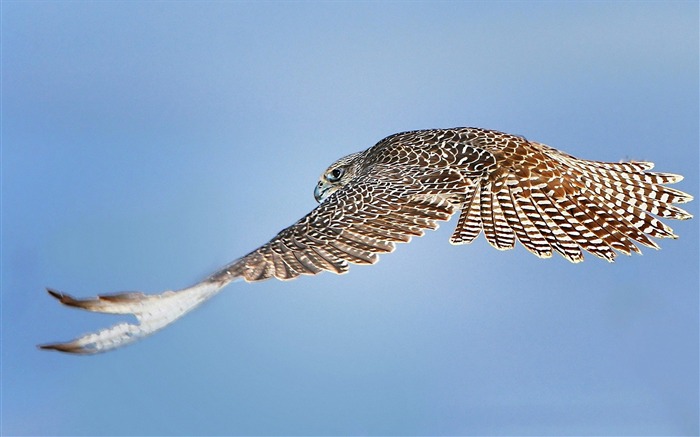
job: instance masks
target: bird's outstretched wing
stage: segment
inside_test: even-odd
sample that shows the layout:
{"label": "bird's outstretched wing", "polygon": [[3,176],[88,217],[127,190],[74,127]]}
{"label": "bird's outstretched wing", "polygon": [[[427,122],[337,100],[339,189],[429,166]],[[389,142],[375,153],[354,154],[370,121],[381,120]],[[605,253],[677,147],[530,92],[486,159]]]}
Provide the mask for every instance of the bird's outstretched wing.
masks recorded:
{"label": "bird's outstretched wing", "polygon": [[[436,229],[439,221],[448,220],[455,211],[455,205],[447,200],[445,196],[429,194],[441,190],[429,191],[427,178],[413,178],[387,167],[380,169],[375,167],[371,173],[360,175],[342,189],[336,192],[301,220],[281,232],[269,242],[210,277],[211,281],[225,281],[229,278],[241,277],[248,281],[257,281],[273,277],[284,280],[292,279],[303,274],[313,275],[325,270],[340,274],[347,272],[350,264],[374,264],[378,259],[378,254],[392,252],[395,244],[409,242],[412,236],[422,236],[425,229]],[[455,175],[450,191],[463,193],[472,182]]]}
{"label": "bird's outstretched wing", "polygon": [[393,251],[395,243],[407,242],[461,210],[460,217],[450,241],[454,244],[470,243],[482,232],[491,245],[502,250],[514,248],[516,240],[535,255],[546,258],[557,252],[573,263],[582,261],[584,250],[612,262],[618,251],[628,255],[639,250],[635,243],[658,249],[652,238],[675,238],[674,232],[657,218],[686,219],[693,217],[673,204],[693,200],[690,195],[664,185],[681,181],[680,175],[650,172],[654,164],[647,162],[610,163],[582,160],[547,146],[520,137],[478,128],[458,128],[405,132],[387,137],[368,150],[342,158],[328,168],[317,185],[317,197],[323,201],[313,211],[260,247],[189,288],[152,295],[125,293],[81,300],[49,289],[50,294],[66,305],[97,312],[135,315],[139,325],[123,323],[69,342],[44,345],[39,347],[73,353],[88,354],[102,352],[125,345],[167,326],[211,297],[229,283],[239,278],[250,282],[273,278],[285,280],[326,271],[346,273],[350,264],[374,264],[379,254]]}
{"label": "bird's outstretched wing", "polygon": [[[376,167],[374,171],[365,173],[331,196],[298,222],[282,231],[267,243],[254,251],[228,265],[201,282],[189,288],[152,295],[140,293],[122,293],[86,299],[76,299],[66,294],[49,289],[50,294],[66,305],[95,312],[135,315],[139,324],[122,323],[95,333],[91,333],[69,342],[40,345],[40,348],[78,354],[91,354],[105,352],[131,343],[153,333],[178,319],[214,295],[229,283],[239,278],[249,281],[258,281],[273,277],[284,280],[292,279],[302,274],[313,275],[325,270],[340,274],[347,272],[350,264],[374,264],[378,259],[378,254],[392,252],[396,242],[409,242],[412,236],[422,236],[425,229],[436,229],[440,220],[449,220],[456,207],[440,196],[418,193],[439,191],[441,183],[430,178],[411,180],[391,169]],[[452,187],[456,191],[465,191],[459,187]],[[453,185],[456,178],[452,177],[449,183]],[[425,189],[433,186],[433,191]]]}
{"label": "bird's outstretched wing", "polygon": [[677,238],[672,229],[655,217],[685,220],[693,217],[689,213],[673,204],[689,202],[693,199],[691,195],[663,185],[679,182],[684,177],[674,174],[650,172],[654,163],[636,161],[612,163],[579,159],[545,145],[502,133],[494,140],[483,143],[483,138],[476,139],[486,150],[490,150],[496,159],[496,163],[486,177],[477,180],[465,198],[460,217],[450,241],[454,244],[470,243],[483,231],[488,242],[494,247],[501,250],[513,249],[516,240],[538,257],[549,258],[555,250],[572,263],[583,261],[583,250],[608,261],[614,261],[617,251],[628,255],[641,252],[635,242],[658,250],[658,246],[651,238]]}

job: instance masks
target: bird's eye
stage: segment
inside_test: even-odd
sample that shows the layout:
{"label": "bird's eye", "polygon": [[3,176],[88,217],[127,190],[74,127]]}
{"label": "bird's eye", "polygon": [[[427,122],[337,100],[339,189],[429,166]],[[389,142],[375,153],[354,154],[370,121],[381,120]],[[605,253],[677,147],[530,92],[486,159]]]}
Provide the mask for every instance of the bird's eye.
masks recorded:
{"label": "bird's eye", "polygon": [[344,169],[340,168],[336,168],[332,170],[327,174],[327,180],[332,183],[337,182],[341,179],[344,173]]}

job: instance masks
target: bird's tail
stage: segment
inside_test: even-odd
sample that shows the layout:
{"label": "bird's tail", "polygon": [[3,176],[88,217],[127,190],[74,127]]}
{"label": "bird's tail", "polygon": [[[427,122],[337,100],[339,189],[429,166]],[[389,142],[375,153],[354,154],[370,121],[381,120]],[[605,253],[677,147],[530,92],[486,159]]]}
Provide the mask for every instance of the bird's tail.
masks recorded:
{"label": "bird's tail", "polygon": [[155,295],[148,295],[137,292],[131,292],[99,296],[85,299],[77,299],[67,294],[47,288],[48,293],[65,305],[95,312],[114,314],[133,314],[136,318],[139,324],[120,323],[93,333],[89,333],[69,342],[39,345],[40,349],[53,350],[75,354],[94,354],[104,352],[130,344],[161,329],[177,320],[219,292],[227,283],[209,281],[205,280],[191,287],[175,291],[168,291]]}

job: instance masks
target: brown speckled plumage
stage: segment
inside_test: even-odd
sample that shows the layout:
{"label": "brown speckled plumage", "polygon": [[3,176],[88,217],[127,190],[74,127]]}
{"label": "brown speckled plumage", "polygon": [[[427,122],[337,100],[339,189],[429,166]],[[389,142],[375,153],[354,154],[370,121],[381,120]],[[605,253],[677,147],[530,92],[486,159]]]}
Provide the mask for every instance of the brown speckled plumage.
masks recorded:
{"label": "brown speckled plumage", "polygon": [[[609,261],[614,259],[617,251],[627,254],[640,251],[634,243],[657,248],[652,238],[675,237],[671,229],[653,216],[676,219],[689,219],[690,214],[671,204],[691,201],[689,194],[663,186],[683,179],[676,175],[649,172],[653,164],[646,162],[605,163],[578,159],[552,148],[517,136],[476,128],[458,128],[406,132],[390,136],[366,151],[343,158],[329,167],[319,183],[328,185],[332,191],[316,209],[264,245],[210,277],[210,281],[226,281],[239,276],[250,282],[270,278],[291,279],[303,274],[315,274],[325,270],[340,273],[347,272],[349,263],[371,264],[377,261],[377,254],[391,252],[396,242],[408,242],[412,236],[421,236],[424,229],[436,229],[438,221],[448,220],[456,211],[461,213],[450,242],[454,244],[471,243],[482,231],[490,244],[501,250],[512,249],[518,241],[533,254],[545,258],[557,252],[574,263],[583,260],[582,249]],[[337,168],[345,169],[343,177],[334,184],[324,180],[326,174]]]}
{"label": "brown speckled plumage", "polygon": [[120,347],[170,324],[237,278],[253,281],[275,278],[286,280],[327,271],[345,274],[351,264],[374,264],[380,254],[393,251],[396,243],[403,243],[459,213],[459,218],[450,240],[454,244],[471,243],[482,231],[489,244],[501,250],[513,249],[517,241],[538,257],[546,258],[557,252],[573,263],[583,261],[583,250],[612,262],[617,253],[641,252],[637,245],[659,248],[652,238],[676,238],[672,230],[657,218],[690,219],[691,215],[674,205],[692,200],[690,195],[664,185],[683,180],[679,175],[651,172],[651,162],[628,162],[612,163],[582,160],[550,147],[521,137],[479,128],[456,128],[413,131],[389,136],[367,150],[344,157],[334,163],[322,174],[315,191],[319,206],[297,222],[279,233],[267,243],[223,268],[195,286],[178,291],[149,296],[139,293],[126,293],[82,300],[54,291],[49,292],[64,304],[93,311],[136,315],[140,325],[121,324],[70,342],[46,345],[41,347],[74,353],[96,353]]}

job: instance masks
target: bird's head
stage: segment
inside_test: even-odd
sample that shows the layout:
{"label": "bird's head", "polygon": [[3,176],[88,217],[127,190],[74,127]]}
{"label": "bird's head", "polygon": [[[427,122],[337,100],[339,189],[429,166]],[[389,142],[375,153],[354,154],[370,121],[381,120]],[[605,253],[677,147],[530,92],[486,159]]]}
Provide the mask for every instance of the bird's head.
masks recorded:
{"label": "bird's head", "polygon": [[356,176],[360,165],[360,156],[363,152],[359,152],[344,157],[336,161],[326,169],[320,177],[318,182],[314,190],[314,196],[317,202],[321,203],[332,194],[336,191],[342,188],[351,180]]}

